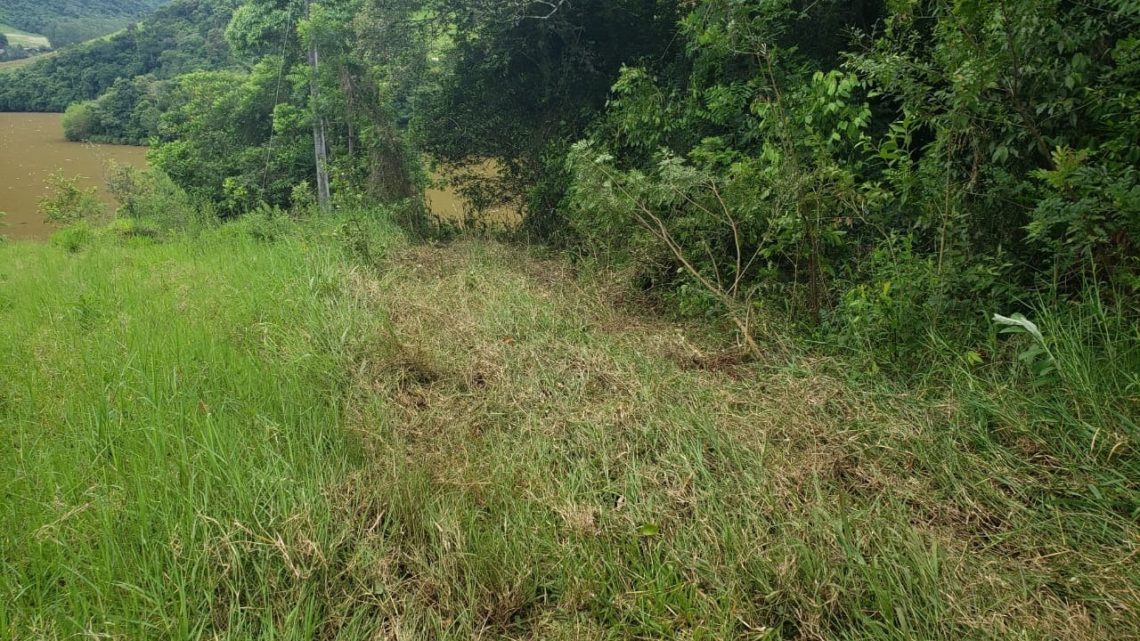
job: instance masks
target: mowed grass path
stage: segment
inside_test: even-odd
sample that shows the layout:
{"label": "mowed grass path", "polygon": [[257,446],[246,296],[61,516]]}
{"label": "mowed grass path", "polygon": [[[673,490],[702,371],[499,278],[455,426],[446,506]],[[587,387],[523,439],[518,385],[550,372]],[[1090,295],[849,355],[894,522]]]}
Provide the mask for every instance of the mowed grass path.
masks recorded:
{"label": "mowed grass path", "polygon": [[105,238],[73,255],[48,245],[0,245],[0,501],[0,628],[14,638],[241,639],[1128,639],[1140,636],[1134,484],[1100,481],[1134,469],[1125,444],[1105,461],[1074,471],[1044,460],[1045,446],[1001,435],[1019,428],[1016,413],[977,382],[978,398],[873,389],[848,382],[842,363],[784,352],[753,363],[695,330],[626,312],[618,289],[572,274],[566,264],[480,241],[440,247],[411,247],[385,226],[346,225],[268,234],[252,221],[170,243],[125,246]]}

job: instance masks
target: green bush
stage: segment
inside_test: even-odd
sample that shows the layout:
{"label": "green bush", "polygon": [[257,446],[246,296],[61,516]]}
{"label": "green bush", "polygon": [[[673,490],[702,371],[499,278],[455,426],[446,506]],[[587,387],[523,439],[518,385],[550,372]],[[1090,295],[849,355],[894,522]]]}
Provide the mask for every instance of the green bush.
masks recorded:
{"label": "green bush", "polygon": [[153,168],[143,171],[127,165],[111,165],[107,186],[120,205],[116,212],[117,217],[146,222],[156,228],[164,230],[188,230],[212,224],[217,219],[209,203],[199,201],[192,198],[159,169]]}
{"label": "green bush", "polygon": [[296,231],[296,227],[286,212],[278,208],[264,204],[230,224],[223,227],[223,231],[228,234],[245,235],[257,241],[267,243],[274,243],[291,236]]}
{"label": "green bush", "polygon": [[96,101],[85,101],[77,103],[73,103],[67,107],[62,119],[64,134],[68,141],[81,142],[90,140],[92,135],[99,127]]}
{"label": "green bush", "polygon": [[93,243],[96,237],[95,229],[86,221],[80,221],[64,227],[54,233],[51,238],[52,244],[63,249],[69,253],[78,253]]}
{"label": "green bush", "polygon": [[84,188],[80,186],[78,177],[68,177],[61,173],[50,175],[46,182],[50,190],[48,195],[41,198],[38,204],[39,211],[48,222],[68,224],[84,220],[97,220],[107,212],[105,206],[99,199],[95,188]]}
{"label": "green bush", "polygon": [[1031,222],[1026,227],[1028,238],[1047,252],[1058,281],[1080,275],[1082,267],[1089,266],[1093,272],[1118,281],[1134,292],[1140,292],[1140,256],[1132,245],[1140,238],[1140,174],[1135,166],[1122,166],[1107,159],[1095,159],[1088,149],[1077,151],[1061,147],[1053,153],[1053,168],[1036,171],[1035,175],[1045,183],[1046,192],[1033,211]]}
{"label": "green bush", "polygon": [[163,230],[152,221],[132,218],[117,218],[105,226],[101,231],[122,241],[133,242],[152,242],[159,239],[163,234]]}

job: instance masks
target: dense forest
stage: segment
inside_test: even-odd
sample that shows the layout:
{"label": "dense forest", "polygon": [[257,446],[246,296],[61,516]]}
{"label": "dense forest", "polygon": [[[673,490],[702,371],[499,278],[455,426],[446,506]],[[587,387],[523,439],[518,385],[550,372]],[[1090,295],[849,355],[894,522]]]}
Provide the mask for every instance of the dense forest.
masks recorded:
{"label": "dense forest", "polygon": [[[982,2],[950,7],[934,2],[703,2],[693,8],[674,1],[485,3],[450,0],[327,2],[306,16],[303,3],[250,1],[236,8],[217,0],[181,0],[153,16],[146,26],[32,66],[0,81],[0,109],[59,110],[72,103],[66,123],[72,138],[137,143],[155,139],[154,162],[185,188],[235,215],[263,204],[288,208],[296,189],[312,180],[313,107],[327,132],[328,162],[339,198],[394,198],[414,193],[421,153],[456,168],[491,157],[503,168],[495,180],[471,175],[466,187],[479,203],[523,199],[528,236],[630,267],[637,282],[688,309],[728,313],[746,334],[757,310],[773,310],[870,357],[878,366],[903,368],[930,332],[950,331],[968,340],[984,327],[981,310],[1018,311],[1039,297],[1136,297],[1138,236],[1136,7],[1131,2]],[[312,77],[307,48],[320,51],[319,73]]]}
{"label": "dense forest", "polygon": [[0,23],[6,23],[27,31],[45,35],[56,48],[62,47],[94,38],[122,29],[163,3],[163,0],[6,0],[0,8]]}
{"label": "dense forest", "polygon": [[[279,350],[294,326],[276,315],[276,300],[312,323],[334,308],[338,349],[376,316],[376,349],[344,367],[369,378],[356,400],[397,379],[382,405],[384,445],[351,445],[391,467],[356,479],[404,493],[372,502],[311,490],[351,514],[354,530],[312,553],[307,530],[210,548],[239,590],[205,590],[201,632],[241,628],[255,610],[309,638],[545,638],[639,638],[849,639],[854,638],[1133,638],[1140,633],[1135,529],[1140,501],[1140,2],[1117,0],[174,0],[134,28],[0,76],[0,110],[61,111],[68,139],[149,145],[150,173],[115,175],[129,242],[188,226],[230,250],[233,233],[272,253],[269,263],[296,271],[292,287],[274,283],[233,343]],[[490,237],[556,257],[587,277],[614,279],[625,307],[703,331],[732,347],[716,356],[682,346],[655,361],[663,336],[637,343],[649,324],[595,308],[608,289],[566,302],[564,289],[546,289],[537,263],[525,262],[524,278],[487,270],[479,249],[460,266],[425,253],[386,263],[396,242],[368,234],[392,221],[416,241]],[[773,383],[806,426],[825,414],[841,431],[805,434],[752,417],[756,380],[805,380],[818,359],[835,359],[827,375],[890,391],[887,402],[832,392],[826,383]],[[423,191],[441,173],[468,197],[472,223],[465,227],[430,216]],[[537,346],[509,366],[495,359],[545,332],[578,342],[565,372],[525,369],[567,346]],[[309,272],[294,264],[331,237],[355,262],[338,291],[324,266]],[[570,486],[607,510],[641,509],[629,537],[607,540],[607,521],[558,494]],[[765,501],[748,504],[737,484],[768,464],[768,443],[794,471],[765,488]],[[697,429],[738,416],[741,440],[779,432],[752,457]],[[218,288],[181,284],[209,300],[242,290],[244,277],[220,259]],[[577,561],[561,563],[548,519],[577,523]],[[478,224],[479,210],[506,203],[521,209],[521,223],[506,229]],[[304,375],[320,351],[305,324],[288,363]],[[563,393],[590,407],[563,423],[557,410],[519,417]],[[446,294],[460,311],[483,310],[470,327],[429,305]],[[805,538],[761,563],[748,555],[791,532]],[[642,487],[621,474],[633,467],[655,483],[653,507],[635,504]],[[161,254],[153,280],[172,292],[182,274]],[[528,443],[545,438],[529,452],[479,449],[495,439]],[[494,399],[496,376],[511,378],[523,400]],[[587,445],[576,439],[607,411],[617,417]],[[248,245],[238,246],[243,269],[268,280]],[[278,572],[265,579],[256,564],[286,548]],[[315,239],[278,241],[305,223],[318,225]],[[184,413],[212,421],[211,401],[195,399]],[[398,555],[344,541],[394,540]],[[681,445],[647,426],[661,424],[692,437]],[[1000,569],[958,576],[975,556]],[[76,248],[91,230],[81,224],[61,232]],[[532,456],[549,468],[532,474],[511,466]],[[902,417],[892,423],[867,408],[881,401]],[[425,452],[430,464],[403,476],[404,464]],[[304,396],[294,378],[280,374],[285,395]],[[265,420],[256,439],[277,439],[278,424]],[[669,382],[627,383],[651,371]],[[322,422],[341,410],[314,404]],[[604,457],[600,470],[574,467]]]}

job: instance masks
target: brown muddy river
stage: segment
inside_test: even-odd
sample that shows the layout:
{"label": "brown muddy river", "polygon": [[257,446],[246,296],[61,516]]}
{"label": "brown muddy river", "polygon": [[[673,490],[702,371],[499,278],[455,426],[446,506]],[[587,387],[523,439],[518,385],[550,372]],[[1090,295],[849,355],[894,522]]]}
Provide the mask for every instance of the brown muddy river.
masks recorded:
{"label": "brown muddy river", "polygon": [[[449,183],[451,175],[446,172],[435,172],[431,177],[434,184],[424,192],[428,210],[440,220],[462,226],[474,222],[498,228],[514,227],[520,223],[522,218],[520,206],[507,204],[492,207],[481,212],[473,212],[465,198]],[[499,172],[493,161],[485,161],[466,167],[465,171],[484,178],[495,178]]]}
{"label": "brown muddy river", "polygon": [[66,141],[63,134],[60,114],[0,113],[0,212],[6,212],[7,216],[0,218],[0,235],[15,239],[44,239],[52,233],[55,227],[46,223],[38,212],[37,202],[49,191],[44,180],[53,173],[60,172],[69,177],[79,176],[82,185],[98,187],[101,198],[109,204],[115,203],[105,188],[106,167],[110,161],[144,168],[146,148],[114,145],[93,145]]}

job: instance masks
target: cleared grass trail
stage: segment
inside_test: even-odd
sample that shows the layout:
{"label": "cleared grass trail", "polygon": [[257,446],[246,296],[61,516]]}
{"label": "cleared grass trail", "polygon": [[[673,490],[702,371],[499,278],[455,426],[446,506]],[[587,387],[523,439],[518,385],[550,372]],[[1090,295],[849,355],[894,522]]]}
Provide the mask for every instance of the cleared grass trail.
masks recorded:
{"label": "cleared grass trail", "polygon": [[751,363],[696,331],[629,313],[605,283],[574,276],[565,264],[482,241],[439,247],[408,246],[392,229],[340,226],[278,235],[248,223],[186,241],[127,247],[103,241],[73,256],[51,246],[0,246],[0,485],[5,516],[0,523],[0,629],[17,638],[69,638],[86,633],[126,639],[1124,639],[1140,637],[1136,519],[1117,503],[1048,499],[1069,489],[1070,473],[1025,456],[993,435],[1002,419],[966,399],[855,387],[837,362],[782,353]]}
{"label": "cleared grass trail", "polygon": [[344,487],[348,514],[362,514],[363,540],[373,536],[391,554],[374,580],[391,587],[392,629],[452,638],[590,638],[797,639],[1130,638],[1137,633],[1136,526],[1128,517],[1035,505],[1033,482],[1051,482],[1044,473],[1029,479],[956,401],[856,389],[842,380],[842,364],[774,354],[769,362],[742,364],[734,351],[685,337],[683,329],[622,312],[605,289],[572,278],[560,262],[539,262],[502,247],[473,242],[448,249],[412,249],[355,286],[389,314],[391,327],[372,358],[360,365],[352,419],[376,460],[400,462],[364,472]]}

